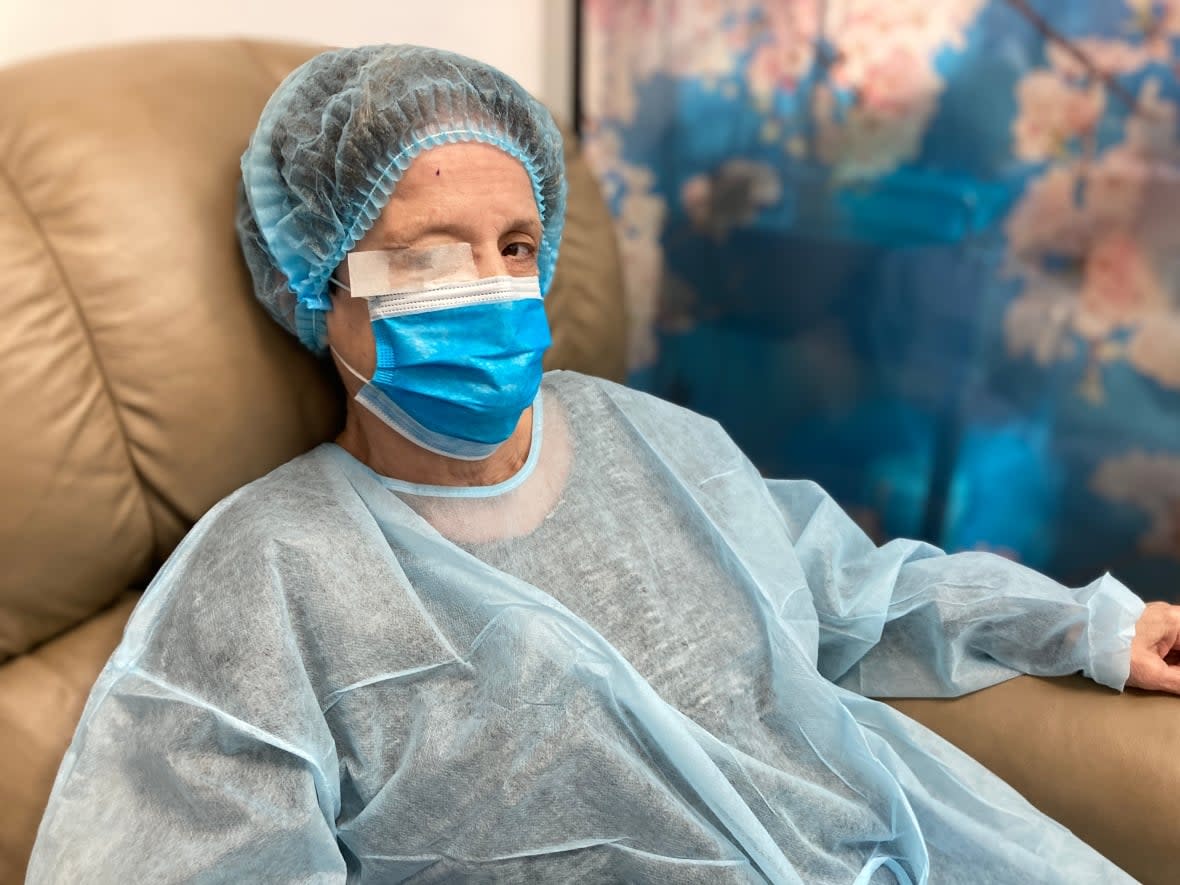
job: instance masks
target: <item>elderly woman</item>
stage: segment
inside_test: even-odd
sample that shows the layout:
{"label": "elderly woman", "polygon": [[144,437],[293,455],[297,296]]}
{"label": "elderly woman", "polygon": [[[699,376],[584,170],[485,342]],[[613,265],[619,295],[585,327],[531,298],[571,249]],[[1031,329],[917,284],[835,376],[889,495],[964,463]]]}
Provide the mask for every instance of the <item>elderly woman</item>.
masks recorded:
{"label": "elderly woman", "polygon": [[554,273],[566,199],[559,136],[548,114],[506,76],[472,60],[423,48],[379,46],[325,53],[296,70],[276,91],[243,158],[239,231],[259,299],[311,350],[331,353],[350,398],[341,435],[227,498],[199,522],[147,591],[94,691],[59,775],[30,868],[30,881],[424,882],[465,881],[921,883],[1126,882],[1130,879],[960,751],[869,695],[959,695],[1025,673],[1056,675],[1082,671],[1103,684],[1175,690],[1180,610],[1143,602],[1109,576],[1077,592],[993,555],[952,555],[906,540],[877,549],[814,483],[765,481],[715,423],[627,388],[565,372],[542,376],[541,357],[549,341],[542,300]]}

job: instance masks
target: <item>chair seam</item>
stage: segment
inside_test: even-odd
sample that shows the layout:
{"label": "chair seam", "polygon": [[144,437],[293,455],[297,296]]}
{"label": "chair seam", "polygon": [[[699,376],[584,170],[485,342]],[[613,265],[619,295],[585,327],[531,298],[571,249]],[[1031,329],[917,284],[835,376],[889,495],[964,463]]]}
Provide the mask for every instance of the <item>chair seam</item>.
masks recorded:
{"label": "chair seam", "polygon": [[272,91],[282,80],[284,75],[276,75],[263,59],[259,51],[258,41],[243,37],[236,41],[248,58],[253,67],[262,74],[272,85]]}
{"label": "chair seam", "polygon": [[103,391],[108,401],[121,439],[127,462],[135,479],[140,498],[150,528],[151,546],[148,560],[155,560],[159,540],[158,528],[149,503],[147,492],[149,485],[131,451],[130,438],[116,397],[86,314],[57,251],[37,216],[33,211],[4,162],[0,162],[0,176],[37,236],[45,255],[49,258],[81,328],[94,366],[101,382]]}

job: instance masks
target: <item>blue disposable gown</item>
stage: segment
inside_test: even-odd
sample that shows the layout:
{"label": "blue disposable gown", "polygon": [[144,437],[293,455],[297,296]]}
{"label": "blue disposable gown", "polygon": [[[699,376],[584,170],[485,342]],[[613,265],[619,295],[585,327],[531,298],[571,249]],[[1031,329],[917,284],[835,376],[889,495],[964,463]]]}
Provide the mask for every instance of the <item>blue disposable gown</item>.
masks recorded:
{"label": "blue disposable gown", "polygon": [[891,708],[863,696],[956,696],[1026,672],[1055,676],[1079,671],[1121,689],[1141,600],[1109,577],[1076,592],[994,555],[953,555],[907,540],[876,547],[820,488],[809,482],[765,481],[714,422],[637,392],[570,373],[552,373],[542,386],[528,463],[501,486],[473,489],[412,486],[381,477],[334,445],[324,445],[223,500],[194,528],[146,592],[96,686],[58,777],[31,862],[30,882],[290,882],[967,883],[1127,882],[1131,879],[963,753]]}

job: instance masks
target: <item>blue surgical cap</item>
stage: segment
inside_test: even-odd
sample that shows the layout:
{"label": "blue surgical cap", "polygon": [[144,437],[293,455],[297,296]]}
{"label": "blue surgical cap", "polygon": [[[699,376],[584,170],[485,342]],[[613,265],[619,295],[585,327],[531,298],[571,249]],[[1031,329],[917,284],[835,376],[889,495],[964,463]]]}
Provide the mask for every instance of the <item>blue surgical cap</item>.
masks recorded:
{"label": "blue surgical cap", "polygon": [[322,52],[286,76],[268,102],[242,159],[236,226],[258,298],[276,320],[317,354],[326,347],[325,312],[332,308],[327,291],[328,277],[376,221],[412,160],[422,151],[448,143],[483,142],[500,148],[521,162],[530,178],[543,229],[538,258],[541,291],[547,293],[554,271],[565,214],[566,192],[561,135],[548,111],[510,77],[482,62],[448,52],[410,45],[376,45]]}

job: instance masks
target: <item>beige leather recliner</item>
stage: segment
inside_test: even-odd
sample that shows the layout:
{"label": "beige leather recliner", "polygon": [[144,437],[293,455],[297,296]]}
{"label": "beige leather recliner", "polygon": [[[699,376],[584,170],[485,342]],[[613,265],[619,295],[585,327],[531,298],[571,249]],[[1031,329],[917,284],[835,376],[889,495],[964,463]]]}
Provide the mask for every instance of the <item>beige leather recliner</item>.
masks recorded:
{"label": "beige leather recliner", "polygon": [[[0,71],[0,381],[0,837],[0,882],[19,882],[55,772],[94,678],[116,643],[137,595],[193,522],[223,495],[333,435],[342,415],[339,390],[327,372],[255,304],[233,230],[233,208],[238,159],[266,99],[286,72],[315,51],[315,47],[224,40],[137,45],[61,56]],[[1113,693],[1078,678],[1051,681],[1024,677],[959,700],[895,703],[982,760],[1040,806],[1145,882],[1180,882],[1172,862],[1180,850],[1180,698]],[[618,378],[622,375],[622,304],[611,220],[571,139],[567,151],[571,184],[570,215],[554,290],[547,302],[556,342],[547,364]]]}

